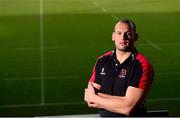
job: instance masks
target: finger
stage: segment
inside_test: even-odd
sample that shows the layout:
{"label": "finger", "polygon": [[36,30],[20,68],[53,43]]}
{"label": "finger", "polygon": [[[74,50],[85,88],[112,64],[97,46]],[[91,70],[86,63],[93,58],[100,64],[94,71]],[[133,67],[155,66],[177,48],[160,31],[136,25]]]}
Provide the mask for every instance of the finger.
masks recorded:
{"label": "finger", "polygon": [[92,81],[89,85],[90,90],[91,89],[95,89],[94,88]]}
{"label": "finger", "polygon": [[90,81],[88,84],[88,89],[92,87],[92,83]]}
{"label": "finger", "polygon": [[93,87],[99,90],[101,89],[101,85],[96,83],[92,82]]}
{"label": "finger", "polygon": [[97,105],[93,103],[91,103],[90,102],[89,107],[97,107]]}

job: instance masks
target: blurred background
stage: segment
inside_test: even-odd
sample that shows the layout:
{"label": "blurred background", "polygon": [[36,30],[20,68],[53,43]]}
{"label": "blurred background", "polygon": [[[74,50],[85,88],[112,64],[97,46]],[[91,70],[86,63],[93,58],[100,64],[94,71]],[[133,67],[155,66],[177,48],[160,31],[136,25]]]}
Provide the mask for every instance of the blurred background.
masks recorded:
{"label": "blurred background", "polygon": [[92,0],[0,0],[0,116],[49,116],[79,114],[97,113],[97,110],[90,108],[85,104],[83,95],[93,67],[97,57],[114,48],[114,44],[111,40],[111,37],[114,25],[118,19],[122,19],[127,18],[131,19],[136,23],[139,34],[139,38],[136,44],[137,49],[147,57],[153,65],[155,70],[155,75],[154,82],[146,103],[148,110],[154,110],[167,109],[170,116],[180,116],[180,94],[179,90],[180,78],[180,53],[180,0]]}

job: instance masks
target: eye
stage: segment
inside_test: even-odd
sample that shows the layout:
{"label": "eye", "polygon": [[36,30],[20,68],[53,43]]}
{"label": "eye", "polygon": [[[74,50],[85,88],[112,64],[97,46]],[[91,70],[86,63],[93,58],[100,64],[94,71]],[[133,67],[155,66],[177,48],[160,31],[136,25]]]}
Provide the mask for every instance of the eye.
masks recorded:
{"label": "eye", "polygon": [[130,40],[132,37],[132,33],[128,31],[124,33],[126,34],[124,36],[125,40]]}
{"label": "eye", "polygon": [[121,32],[114,32],[118,35],[121,35]]}
{"label": "eye", "polygon": [[131,32],[127,32],[127,35],[130,39],[132,36]]}

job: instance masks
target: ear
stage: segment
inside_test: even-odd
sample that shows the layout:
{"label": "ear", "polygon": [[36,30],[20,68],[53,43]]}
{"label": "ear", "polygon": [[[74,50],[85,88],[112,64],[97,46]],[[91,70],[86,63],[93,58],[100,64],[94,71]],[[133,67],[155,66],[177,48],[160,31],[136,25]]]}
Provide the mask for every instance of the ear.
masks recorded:
{"label": "ear", "polygon": [[114,36],[115,38],[115,33],[113,31],[112,36],[112,41],[115,41]]}
{"label": "ear", "polygon": [[138,33],[133,34],[135,35],[134,41],[137,41],[138,37]]}

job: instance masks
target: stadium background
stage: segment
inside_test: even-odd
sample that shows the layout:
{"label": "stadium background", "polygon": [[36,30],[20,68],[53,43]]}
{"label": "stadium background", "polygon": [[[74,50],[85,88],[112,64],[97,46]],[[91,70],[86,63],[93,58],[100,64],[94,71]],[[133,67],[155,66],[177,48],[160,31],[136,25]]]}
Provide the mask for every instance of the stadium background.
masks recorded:
{"label": "stadium background", "polygon": [[96,113],[97,111],[93,109],[89,109],[83,101],[83,94],[94,64],[97,57],[109,50],[113,49],[114,45],[111,39],[111,34],[115,23],[118,19],[125,18],[131,18],[137,25],[137,30],[140,36],[136,46],[145,56],[149,58],[155,69],[155,79],[150,93],[146,102],[148,110],[168,109],[171,116],[180,116],[180,94],[179,90],[180,74],[180,57],[179,53],[180,49],[180,0],[92,0],[0,0],[0,95],[0,116],[42,116]]}

